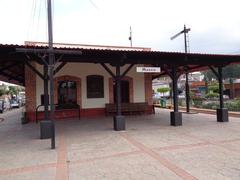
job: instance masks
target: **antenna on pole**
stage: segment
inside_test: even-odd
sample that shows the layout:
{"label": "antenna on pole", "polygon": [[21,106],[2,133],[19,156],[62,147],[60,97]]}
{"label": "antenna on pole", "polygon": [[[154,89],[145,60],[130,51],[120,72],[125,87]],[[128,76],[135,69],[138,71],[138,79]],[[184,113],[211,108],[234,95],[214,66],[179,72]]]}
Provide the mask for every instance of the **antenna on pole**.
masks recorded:
{"label": "antenna on pole", "polygon": [[185,49],[185,53],[188,53],[189,51],[189,41],[187,41],[187,37],[188,33],[191,29],[190,28],[186,28],[186,25],[184,25],[184,29],[170,38],[172,40],[173,40],[182,34],[184,34],[184,41]]}
{"label": "antenna on pole", "polygon": [[[184,39],[185,55],[185,61],[187,61],[187,54],[189,51],[189,39],[187,40],[188,33],[191,29],[190,28],[186,28],[186,25],[184,25],[184,29],[175,35],[170,38],[172,40],[173,40],[182,34],[184,34]],[[189,101],[190,101],[189,89],[188,74],[188,68],[189,67],[185,66],[185,71],[186,81],[185,85],[186,97],[186,112],[189,113],[190,111],[190,105]]]}
{"label": "antenna on pole", "polygon": [[132,29],[130,25],[130,36],[129,37],[130,45],[132,48]]}

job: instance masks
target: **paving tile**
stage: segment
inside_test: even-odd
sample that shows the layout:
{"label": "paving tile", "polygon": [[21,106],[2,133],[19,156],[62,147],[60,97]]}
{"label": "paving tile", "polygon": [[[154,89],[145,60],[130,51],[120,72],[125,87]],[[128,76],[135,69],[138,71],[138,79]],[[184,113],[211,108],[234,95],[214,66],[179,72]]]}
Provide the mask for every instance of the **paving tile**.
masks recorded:
{"label": "paving tile", "polygon": [[3,180],[51,180],[55,179],[55,168],[50,168],[52,169],[48,169],[43,171],[42,170],[40,171],[28,172],[18,173],[14,173],[6,175],[1,175],[0,173],[0,179]]}
{"label": "paving tile", "polygon": [[199,179],[209,179],[207,180],[214,179],[234,179],[239,180],[240,176],[240,154],[232,152],[214,145],[206,146],[188,149],[183,149],[175,151],[159,151],[158,153],[163,156],[168,160],[173,163],[191,173],[191,174]]}
{"label": "paving tile", "polygon": [[94,135],[85,136],[81,136],[77,135],[76,136],[71,138],[67,138],[68,152],[68,157],[70,161],[75,160],[79,160],[89,158],[99,157],[118,153],[135,151],[137,150],[136,148],[128,143],[117,134],[119,133],[108,132],[104,132],[106,133],[98,133]]}
{"label": "paving tile", "polygon": [[169,180],[176,180],[181,179],[173,173],[153,159],[145,155],[141,154],[131,155],[124,157],[115,157],[111,159],[96,161],[91,162],[82,164],[77,164],[69,165],[69,172],[70,170],[69,176],[71,180],[80,180],[78,179],[87,180],[95,180],[103,179],[116,180],[121,179],[128,180],[133,179],[144,180],[148,179],[155,180],[160,180],[160,179],[164,180],[168,179]]}
{"label": "paving tile", "polygon": [[4,116],[5,121],[0,123],[0,179],[55,179],[62,174],[69,179],[161,179],[179,179],[182,173],[188,174],[199,179],[234,179],[239,180],[240,176],[240,118],[229,118],[230,121],[226,123],[220,123],[216,122],[216,116],[203,114],[183,114],[183,126],[176,127],[170,126],[170,110],[156,110],[156,115],[144,115],[126,116],[126,131],[120,132],[113,131],[112,117],[86,118],[82,118],[79,120],[64,120],[56,121],[56,150],[50,150],[50,140],[39,140],[39,124],[31,123],[25,125],[21,125],[20,120],[21,109],[6,113],[0,115],[0,118]]}

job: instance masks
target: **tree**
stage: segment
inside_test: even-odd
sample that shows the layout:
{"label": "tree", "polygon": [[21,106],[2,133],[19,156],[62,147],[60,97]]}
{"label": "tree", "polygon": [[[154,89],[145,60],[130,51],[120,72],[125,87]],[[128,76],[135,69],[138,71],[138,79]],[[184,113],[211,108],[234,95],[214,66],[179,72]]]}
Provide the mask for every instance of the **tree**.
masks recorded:
{"label": "tree", "polygon": [[7,93],[6,91],[7,87],[5,84],[1,84],[3,85],[0,85],[0,96],[1,96]]}
{"label": "tree", "polygon": [[218,93],[219,93],[219,84],[217,83],[215,83],[208,86],[208,88],[209,92]]}
{"label": "tree", "polygon": [[[231,87],[230,90],[230,97],[233,98],[234,96],[233,80],[237,78],[240,78],[240,64],[233,64],[228,66],[227,66],[223,68],[223,79],[229,79],[230,87]],[[206,82],[214,80],[212,79],[217,79],[216,77],[211,70],[210,70],[203,72],[204,77],[205,81]]]}
{"label": "tree", "polygon": [[20,90],[21,89],[17,86],[8,86],[9,92],[8,90],[8,94],[12,95],[10,96],[18,95],[18,94]]}
{"label": "tree", "polygon": [[161,87],[163,88],[159,88],[158,87],[157,92],[162,93],[163,93],[163,97],[165,93],[170,91],[170,88],[168,87]]}
{"label": "tree", "polygon": [[0,96],[4,95],[5,94],[5,90],[4,89],[0,89]]}
{"label": "tree", "polygon": [[[227,79],[234,78],[232,79],[239,78],[240,76],[240,64],[234,64],[227,66],[223,68],[223,79]],[[208,71],[203,72],[204,78],[206,78],[206,80],[210,81],[214,79],[218,79],[217,78],[211,70],[206,70]],[[216,67],[215,70],[217,71]]]}

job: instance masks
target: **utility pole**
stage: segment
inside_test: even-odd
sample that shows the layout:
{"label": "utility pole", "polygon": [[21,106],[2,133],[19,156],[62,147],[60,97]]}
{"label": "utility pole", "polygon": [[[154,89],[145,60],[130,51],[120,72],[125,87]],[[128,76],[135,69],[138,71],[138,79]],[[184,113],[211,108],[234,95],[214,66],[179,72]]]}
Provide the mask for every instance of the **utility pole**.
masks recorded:
{"label": "utility pole", "polygon": [[[185,66],[185,75],[186,79],[185,86],[185,90],[186,94],[185,92],[186,100],[186,112],[189,113],[190,111],[190,97],[189,93],[190,93],[189,89],[188,74],[188,68],[189,67]],[[172,40],[178,37],[179,35],[184,34],[184,39],[185,55],[185,61],[187,61],[188,46],[187,37],[188,32],[192,29],[188,28],[186,28],[186,25],[184,25],[184,29],[172,37],[170,39]]]}
{"label": "utility pole", "polygon": [[54,114],[54,82],[53,78],[54,72],[54,67],[55,63],[53,49],[53,38],[52,21],[52,6],[51,1],[53,0],[48,0],[48,8],[47,6],[48,14],[48,37],[49,43],[48,41],[49,49],[49,63],[48,69],[49,73],[50,89],[50,117],[52,129],[51,134],[52,132],[51,141],[51,148],[54,149],[55,149],[55,131]]}
{"label": "utility pole", "polygon": [[[48,55],[48,60],[43,57],[41,57],[42,60],[44,64],[44,75],[42,75],[44,80],[44,101],[45,119],[41,121],[40,122],[40,139],[46,139],[51,138],[51,148],[55,150],[55,133],[54,112],[55,109],[54,104],[54,80],[53,78],[54,74],[55,58],[54,54],[77,54],[82,55],[82,51],[62,50],[54,50],[53,45],[53,40],[52,19],[52,3],[51,5],[52,0],[47,0],[47,4],[48,26],[48,45],[49,45],[48,49],[25,48],[16,48],[16,52],[20,52],[26,54],[28,53],[33,54],[39,53],[39,54],[43,53]],[[49,119],[48,112],[48,81],[50,85],[50,117]],[[37,71],[36,68],[35,71]]]}
{"label": "utility pole", "polygon": [[130,25],[130,36],[129,37],[130,45],[132,48],[132,30]]}

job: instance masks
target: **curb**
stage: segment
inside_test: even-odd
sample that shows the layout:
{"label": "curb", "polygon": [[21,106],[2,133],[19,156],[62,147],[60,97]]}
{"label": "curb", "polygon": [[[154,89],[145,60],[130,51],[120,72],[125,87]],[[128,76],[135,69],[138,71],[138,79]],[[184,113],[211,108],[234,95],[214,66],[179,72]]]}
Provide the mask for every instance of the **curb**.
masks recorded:
{"label": "curb", "polygon": [[[207,109],[193,108],[189,108],[195,112],[200,113],[210,114],[214,114],[214,115],[216,114],[216,110]],[[236,112],[230,111],[228,113],[230,117],[240,117],[240,112]],[[183,111],[187,109],[184,107],[179,106],[179,108],[182,112]],[[161,108],[160,105],[156,105],[155,103],[154,107]],[[171,106],[170,108],[162,108],[164,109],[173,109]]]}

